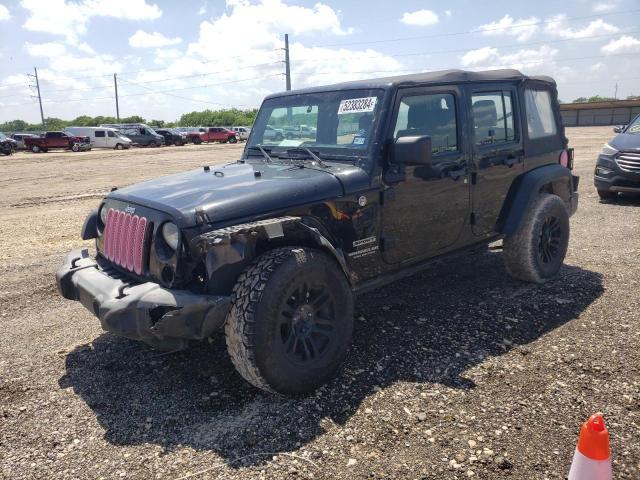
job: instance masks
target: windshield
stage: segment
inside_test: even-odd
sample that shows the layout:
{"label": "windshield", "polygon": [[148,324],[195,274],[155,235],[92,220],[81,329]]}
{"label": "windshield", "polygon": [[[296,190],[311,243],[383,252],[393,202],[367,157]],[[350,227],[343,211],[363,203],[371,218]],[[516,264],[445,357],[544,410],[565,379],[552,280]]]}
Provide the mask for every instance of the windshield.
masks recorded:
{"label": "windshield", "polygon": [[343,90],[334,92],[325,92],[295,95],[266,100],[259,113],[251,133],[249,148],[259,145],[276,153],[289,148],[304,147],[319,151],[323,149],[336,150],[341,154],[362,154],[369,146],[377,113],[379,112],[383,92],[379,90]]}
{"label": "windshield", "polygon": [[637,115],[634,120],[630,123],[625,131],[625,133],[632,134],[640,134],[640,115]]}

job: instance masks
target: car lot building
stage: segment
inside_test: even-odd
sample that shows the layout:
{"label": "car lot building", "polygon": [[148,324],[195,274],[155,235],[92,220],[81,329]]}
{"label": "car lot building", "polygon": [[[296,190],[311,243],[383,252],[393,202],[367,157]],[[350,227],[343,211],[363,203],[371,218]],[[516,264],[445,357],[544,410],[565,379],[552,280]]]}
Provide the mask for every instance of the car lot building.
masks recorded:
{"label": "car lot building", "polygon": [[566,127],[584,126],[620,125],[630,123],[633,118],[640,113],[640,100],[617,100],[613,101],[609,101],[586,103],[569,103],[560,105],[560,111],[563,122]]}

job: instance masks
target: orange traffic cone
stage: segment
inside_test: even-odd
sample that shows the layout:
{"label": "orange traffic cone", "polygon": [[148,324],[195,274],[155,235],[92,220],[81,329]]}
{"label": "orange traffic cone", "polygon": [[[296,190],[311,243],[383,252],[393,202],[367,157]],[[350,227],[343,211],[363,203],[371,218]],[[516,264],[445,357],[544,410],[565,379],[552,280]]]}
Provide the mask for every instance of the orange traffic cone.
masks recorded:
{"label": "orange traffic cone", "polygon": [[609,435],[602,414],[596,413],[589,418],[582,426],[579,438],[569,474],[568,480],[612,480],[612,471],[609,441]]}

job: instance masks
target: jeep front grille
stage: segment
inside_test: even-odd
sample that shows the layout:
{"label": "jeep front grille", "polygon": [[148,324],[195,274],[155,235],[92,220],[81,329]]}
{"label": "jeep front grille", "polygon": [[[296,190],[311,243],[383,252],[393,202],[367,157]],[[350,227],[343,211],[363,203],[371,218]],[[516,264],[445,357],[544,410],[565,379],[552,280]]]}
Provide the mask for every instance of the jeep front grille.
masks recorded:
{"label": "jeep front grille", "polygon": [[145,241],[149,224],[146,218],[134,215],[110,208],[107,214],[107,219],[104,232],[104,254],[108,260],[122,267],[139,275],[143,272],[143,260]]}
{"label": "jeep front grille", "polygon": [[620,169],[626,172],[636,173],[640,173],[640,153],[632,152],[620,152],[615,160],[617,164]]}

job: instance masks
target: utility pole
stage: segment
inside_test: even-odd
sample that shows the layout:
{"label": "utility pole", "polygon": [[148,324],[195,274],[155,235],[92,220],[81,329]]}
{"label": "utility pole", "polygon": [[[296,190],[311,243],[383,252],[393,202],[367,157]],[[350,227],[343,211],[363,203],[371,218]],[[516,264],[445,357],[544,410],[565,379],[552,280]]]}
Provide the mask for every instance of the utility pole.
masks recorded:
{"label": "utility pole", "polygon": [[[41,118],[43,129],[46,129],[46,126],[43,111],[41,95],[39,84],[39,81],[36,67],[34,67],[34,75],[27,74],[28,77],[33,78],[35,79],[38,99],[41,116]],[[34,85],[30,85],[31,88]]]}
{"label": "utility pole", "polygon": [[114,73],[113,77],[114,79],[115,95],[116,109],[117,119],[118,123],[120,121],[119,112],[118,93],[117,76],[117,75],[118,74]]}
{"label": "utility pole", "polygon": [[285,44],[285,66],[286,86],[286,90],[289,91],[291,90],[291,83],[290,66],[289,45],[289,41],[288,34],[284,34]]}
{"label": "utility pole", "polygon": [[617,84],[616,82],[615,87],[614,99],[617,99],[618,83]]}

